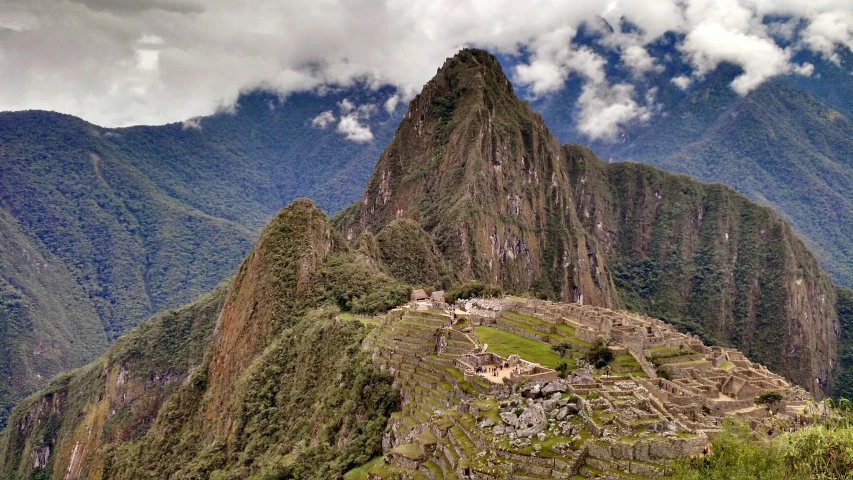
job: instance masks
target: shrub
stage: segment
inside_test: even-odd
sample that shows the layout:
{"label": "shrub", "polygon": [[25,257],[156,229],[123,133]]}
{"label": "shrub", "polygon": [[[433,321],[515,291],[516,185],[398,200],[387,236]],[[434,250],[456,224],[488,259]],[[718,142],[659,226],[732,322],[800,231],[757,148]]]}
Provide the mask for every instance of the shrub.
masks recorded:
{"label": "shrub", "polygon": [[558,374],[561,378],[565,378],[568,376],[569,370],[569,366],[566,362],[562,361],[560,361],[555,370],[556,370]]}

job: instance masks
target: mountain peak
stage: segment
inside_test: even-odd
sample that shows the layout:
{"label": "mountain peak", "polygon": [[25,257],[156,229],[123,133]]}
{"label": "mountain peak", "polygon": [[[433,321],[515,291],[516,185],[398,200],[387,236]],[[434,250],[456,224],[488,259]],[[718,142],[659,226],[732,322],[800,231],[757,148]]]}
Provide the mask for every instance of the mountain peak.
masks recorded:
{"label": "mountain peak", "polygon": [[[409,218],[418,222],[430,234],[459,277],[502,285],[516,291],[528,291],[538,280],[548,295],[570,301],[583,299],[599,306],[611,307],[612,282],[606,272],[586,267],[600,255],[598,247],[576,233],[582,231],[575,213],[566,207],[572,201],[571,183],[563,161],[562,147],[528,104],[517,98],[496,57],[482,50],[464,49],[445,63],[412,102],[393,139],[380,158],[359,205],[339,215],[338,224],[351,240],[365,230],[379,235],[394,219]],[[553,231],[556,241],[547,245],[540,232]],[[540,279],[546,271],[551,278],[546,281]]]}
{"label": "mountain peak", "polygon": [[511,83],[503,71],[502,67],[496,57],[485,50],[470,48],[464,48],[452,57],[448,58],[432,80],[426,85],[425,90],[431,86],[452,90],[462,88],[478,87],[487,89],[491,88],[498,92],[514,95],[514,91]]}

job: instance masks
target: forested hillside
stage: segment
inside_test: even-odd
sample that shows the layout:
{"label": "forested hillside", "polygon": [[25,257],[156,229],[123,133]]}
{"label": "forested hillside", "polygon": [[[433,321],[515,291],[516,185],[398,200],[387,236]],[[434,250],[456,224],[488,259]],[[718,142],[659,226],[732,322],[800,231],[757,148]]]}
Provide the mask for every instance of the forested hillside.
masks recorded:
{"label": "forested hillside", "polygon": [[156,316],[113,344],[99,361],[54,379],[43,391],[21,402],[0,441],[0,478],[147,478],[338,478],[351,467],[363,464],[381,452],[381,439],[390,413],[398,406],[389,375],[381,374],[359,346],[369,328],[358,321],[337,319],[338,307],[371,314],[407,301],[410,289],[359,259],[311,201],[299,199],[283,210],[271,220],[227,287],[222,286],[185,307]]}
{"label": "forested hillside", "polygon": [[654,113],[648,122],[636,122],[625,126],[616,138],[591,141],[577,131],[569,82],[566,89],[550,97],[537,99],[534,103],[560,140],[586,144],[599,156],[610,161],[637,161],[694,177],[703,181],[725,183],[759,203],[771,206],[792,224],[836,282],[853,286],[853,132],[851,95],[853,80],[848,71],[853,58],[850,51],[840,51],[841,66],[812,56],[798,59],[816,64],[815,72],[808,77],[794,75],[774,78],[741,98],[729,85],[742,71],[725,63],[683,92],[668,80],[681,73],[684,67],[675,61],[662,63],[663,71],[647,74],[639,89],[640,96],[653,89],[655,101]]}
{"label": "forested hillside", "polygon": [[[286,100],[272,94],[258,92],[242,96],[234,111],[166,126],[105,129],[67,115],[37,111],[0,113],[0,260],[0,426],[14,400],[63,370],[81,365],[101,354],[109,342],[153,313],[184,304],[229,276],[272,214],[297,196],[310,196],[331,213],[356,198],[393,124],[380,106],[387,92],[351,89],[343,94],[297,94]],[[311,120],[327,109],[339,114],[344,98],[356,105],[372,105],[374,141],[353,142],[330,126],[320,129]]]}

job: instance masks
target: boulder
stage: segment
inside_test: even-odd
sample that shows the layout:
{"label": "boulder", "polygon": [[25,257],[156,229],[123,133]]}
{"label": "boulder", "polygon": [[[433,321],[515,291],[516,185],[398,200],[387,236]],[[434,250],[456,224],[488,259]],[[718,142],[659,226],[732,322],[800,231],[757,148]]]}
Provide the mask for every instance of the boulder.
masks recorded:
{"label": "boulder", "polygon": [[522,396],[529,399],[537,398],[541,392],[541,384],[535,383],[525,387],[522,391]]}
{"label": "boulder", "polygon": [[525,410],[525,412],[517,419],[517,436],[528,438],[545,430],[548,425],[547,417],[542,406],[537,404]]}
{"label": "boulder", "polygon": [[486,428],[494,426],[494,422],[490,419],[486,418],[487,419],[482,420],[477,426],[482,429],[482,428]]}
{"label": "boulder", "polygon": [[541,391],[542,391],[543,395],[550,395],[554,393],[561,393],[566,391],[567,387],[563,381],[559,380],[560,381],[554,381],[547,384],[543,387]]}
{"label": "boulder", "polygon": [[511,412],[501,412],[500,415],[502,421],[506,424],[513,427],[517,427],[519,418],[515,414]]}

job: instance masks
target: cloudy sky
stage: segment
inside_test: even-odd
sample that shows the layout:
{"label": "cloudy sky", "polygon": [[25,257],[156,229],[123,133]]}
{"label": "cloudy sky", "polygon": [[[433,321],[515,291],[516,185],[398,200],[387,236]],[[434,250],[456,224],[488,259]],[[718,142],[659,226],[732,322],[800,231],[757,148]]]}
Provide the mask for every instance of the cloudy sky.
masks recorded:
{"label": "cloudy sky", "polygon": [[[508,55],[524,53],[520,64],[507,73],[535,95],[546,95],[562,87],[568,75],[577,74],[586,81],[579,102],[579,128],[593,139],[608,136],[619,123],[649,116],[648,99],[637,98],[631,81],[607,79],[604,59],[588,48],[570,46],[580,25],[611,25],[603,40],[638,77],[660,68],[660,59],[652,58],[645,47],[668,31],[679,34],[678,50],[693,68],[693,74],[671,79],[683,89],[724,60],[739,64],[745,71],[731,86],[743,95],[773,76],[783,74],[810,75],[813,66],[792,61],[792,55],[803,48],[837,63],[839,48],[853,48],[853,0],[469,0],[282,0],[0,0],[0,110],[47,109],[73,114],[103,126],[167,123],[210,113],[233,104],[241,90],[262,87],[286,93],[316,89],[326,84],[349,85],[357,82],[398,87],[398,100],[408,100],[435,72],[436,68],[463,46],[478,46]],[[638,28],[623,32],[619,26],[628,22]],[[363,114],[354,105],[349,115]]]}

